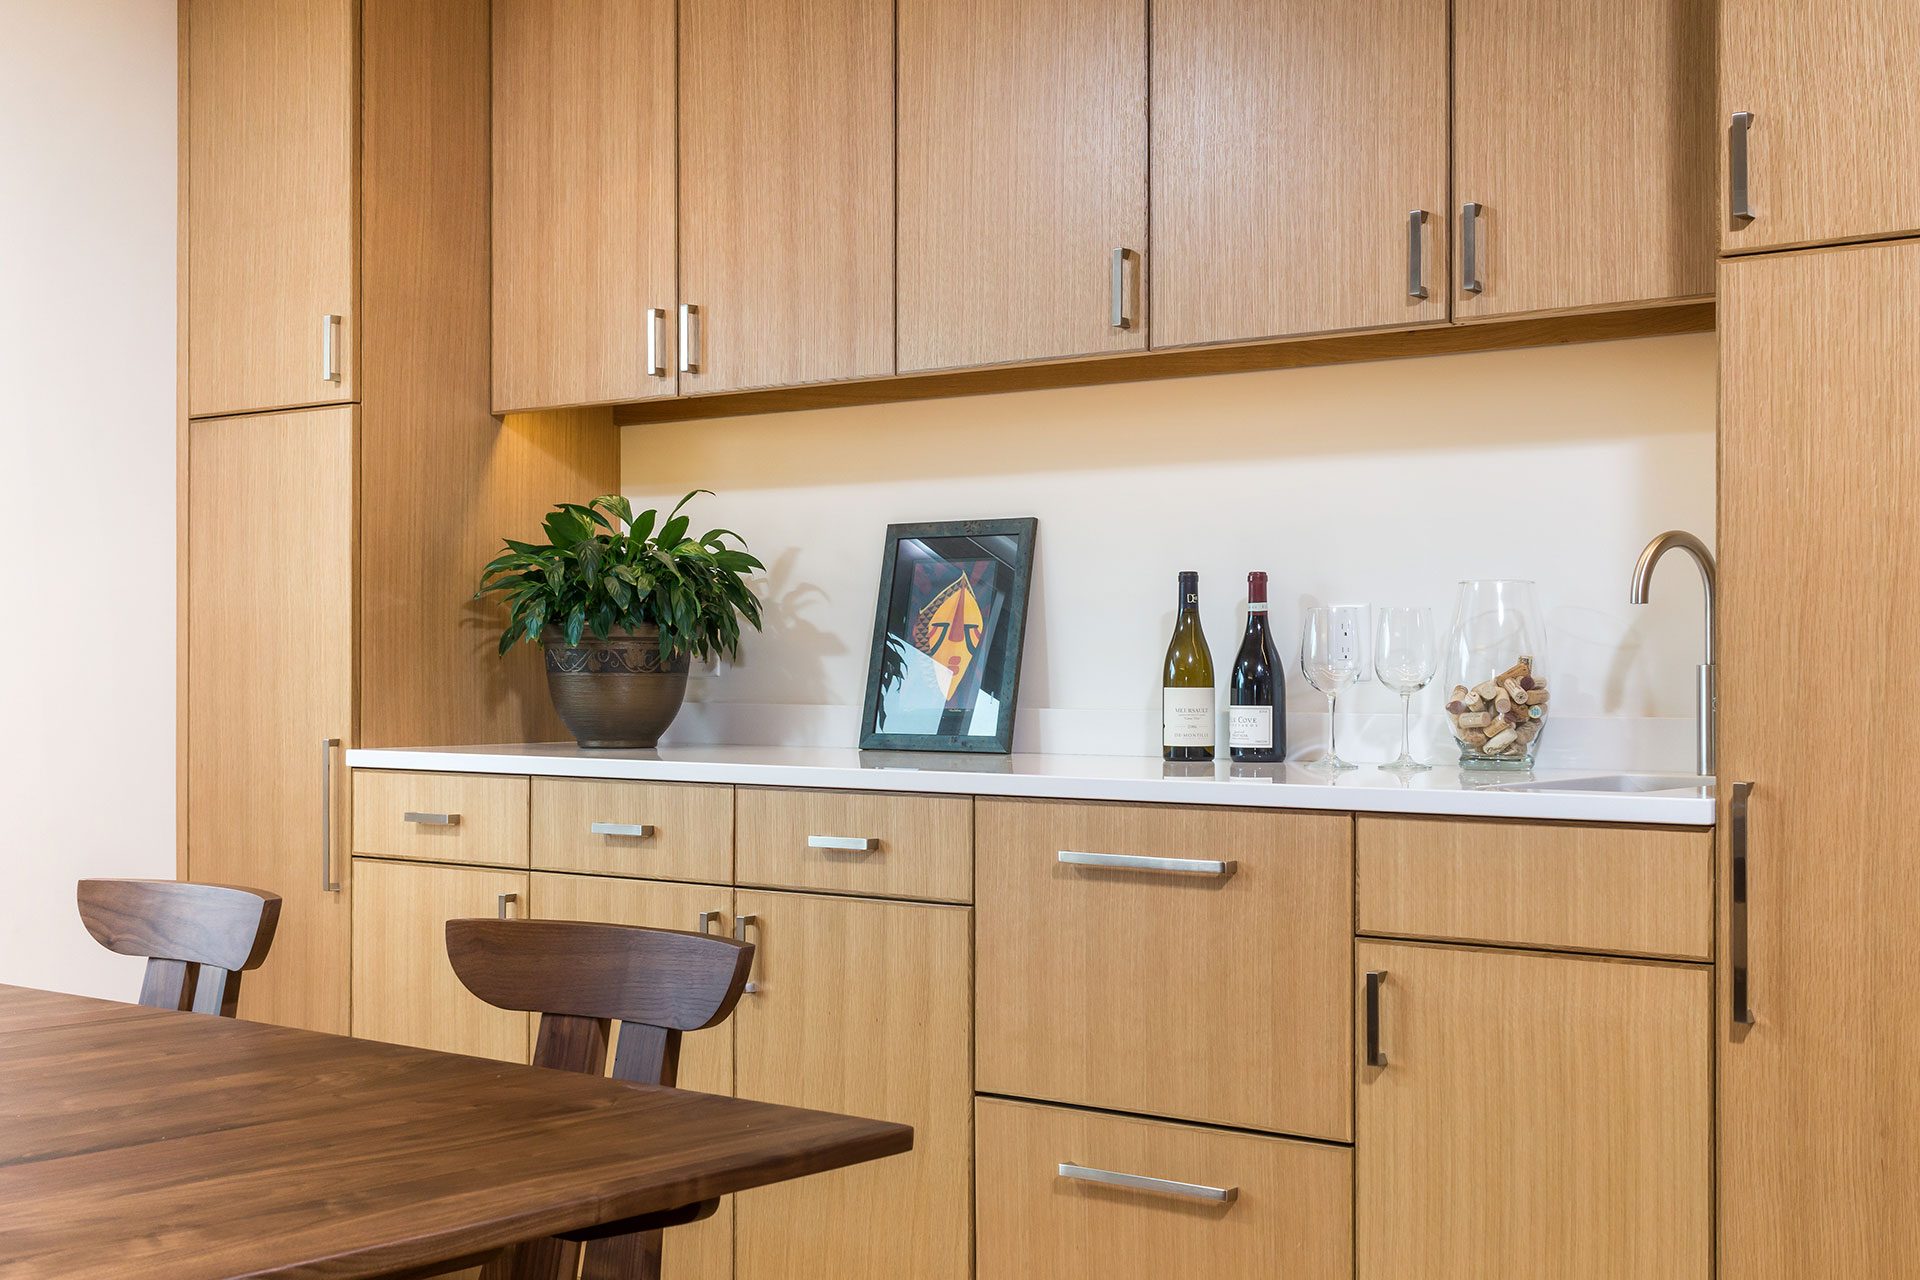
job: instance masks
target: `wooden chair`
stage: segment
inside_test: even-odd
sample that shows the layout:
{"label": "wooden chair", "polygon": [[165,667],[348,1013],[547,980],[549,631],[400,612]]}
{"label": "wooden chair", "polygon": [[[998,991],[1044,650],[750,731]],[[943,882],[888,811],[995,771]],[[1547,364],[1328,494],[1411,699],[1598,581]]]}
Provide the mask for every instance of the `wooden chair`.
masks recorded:
{"label": "wooden chair", "polygon": [[87,879],[77,882],[77,905],[83,923],[94,939],[113,952],[149,958],[138,1003],[150,1007],[190,1011],[234,1017],[242,971],[256,969],[264,960],[274,938],[282,904],[280,896],[248,888],[163,880]]}
{"label": "wooden chair", "polygon": [[[705,934],[596,923],[477,918],[448,920],[445,932],[451,965],[463,984],[480,999],[501,1009],[541,1013],[533,1065],[598,1075],[605,1070],[611,1022],[621,1023],[612,1076],[631,1083],[673,1086],[676,1079],[681,1034],[723,1023],[744,991],[754,950],[751,944]],[[486,1266],[481,1280],[557,1280],[572,1276],[581,1242],[592,1241],[581,1263],[581,1280],[658,1280],[662,1228],[698,1221],[714,1213],[718,1200],[711,1201],[619,1225],[617,1234],[591,1232],[521,1245]]]}

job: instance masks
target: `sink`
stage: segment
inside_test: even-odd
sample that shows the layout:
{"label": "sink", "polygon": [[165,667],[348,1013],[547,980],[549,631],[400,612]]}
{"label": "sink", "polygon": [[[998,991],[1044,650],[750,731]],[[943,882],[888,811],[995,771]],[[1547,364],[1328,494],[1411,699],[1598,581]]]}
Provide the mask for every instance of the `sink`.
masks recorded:
{"label": "sink", "polygon": [[1654,774],[1612,774],[1561,780],[1535,781],[1496,785],[1486,789],[1498,791],[1563,791],[1619,793],[1648,793],[1673,791],[1710,792],[1716,779],[1692,775]]}

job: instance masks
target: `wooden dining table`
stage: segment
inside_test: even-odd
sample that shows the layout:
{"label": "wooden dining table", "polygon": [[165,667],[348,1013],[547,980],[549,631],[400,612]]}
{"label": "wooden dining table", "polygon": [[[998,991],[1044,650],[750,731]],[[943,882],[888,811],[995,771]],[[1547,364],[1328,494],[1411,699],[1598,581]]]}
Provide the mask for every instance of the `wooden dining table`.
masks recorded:
{"label": "wooden dining table", "polygon": [[912,1147],[912,1129],[902,1125],[266,1025],[0,985],[0,1278],[207,1280],[226,1277],[396,1277],[475,1263],[511,1244],[669,1213],[728,1194],[903,1152]]}

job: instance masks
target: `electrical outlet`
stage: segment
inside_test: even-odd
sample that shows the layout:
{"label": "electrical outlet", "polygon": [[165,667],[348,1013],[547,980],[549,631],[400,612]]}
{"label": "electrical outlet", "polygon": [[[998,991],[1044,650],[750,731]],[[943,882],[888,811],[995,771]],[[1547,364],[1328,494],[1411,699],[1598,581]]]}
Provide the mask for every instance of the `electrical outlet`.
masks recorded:
{"label": "electrical outlet", "polygon": [[1330,606],[1334,631],[1331,657],[1336,664],[1352,663],[1357,669],[1357,681],[1364,681],[1372,678],[1372,665],[1370,655],[1370,606],[1365,604],[1335,604]]}
{"label": "electrical outlet", "polygon": [[726,657],[715,653],[704,659],[694,658],[690,660],[689,677],[693,679],[717,678],[725,674],[729,669],[731,664]]}

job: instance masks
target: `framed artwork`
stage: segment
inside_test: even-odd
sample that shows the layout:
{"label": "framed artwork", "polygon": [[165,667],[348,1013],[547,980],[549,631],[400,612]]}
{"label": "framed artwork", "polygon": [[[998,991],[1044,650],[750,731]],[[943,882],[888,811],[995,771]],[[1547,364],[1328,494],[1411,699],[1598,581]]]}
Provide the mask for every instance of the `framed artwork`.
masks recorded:
{"label": "framed artwork", "polygon": [[1036,518],[889,525],[885,542],[863,716],[861,749],[1010,752],[1037,522]]}

